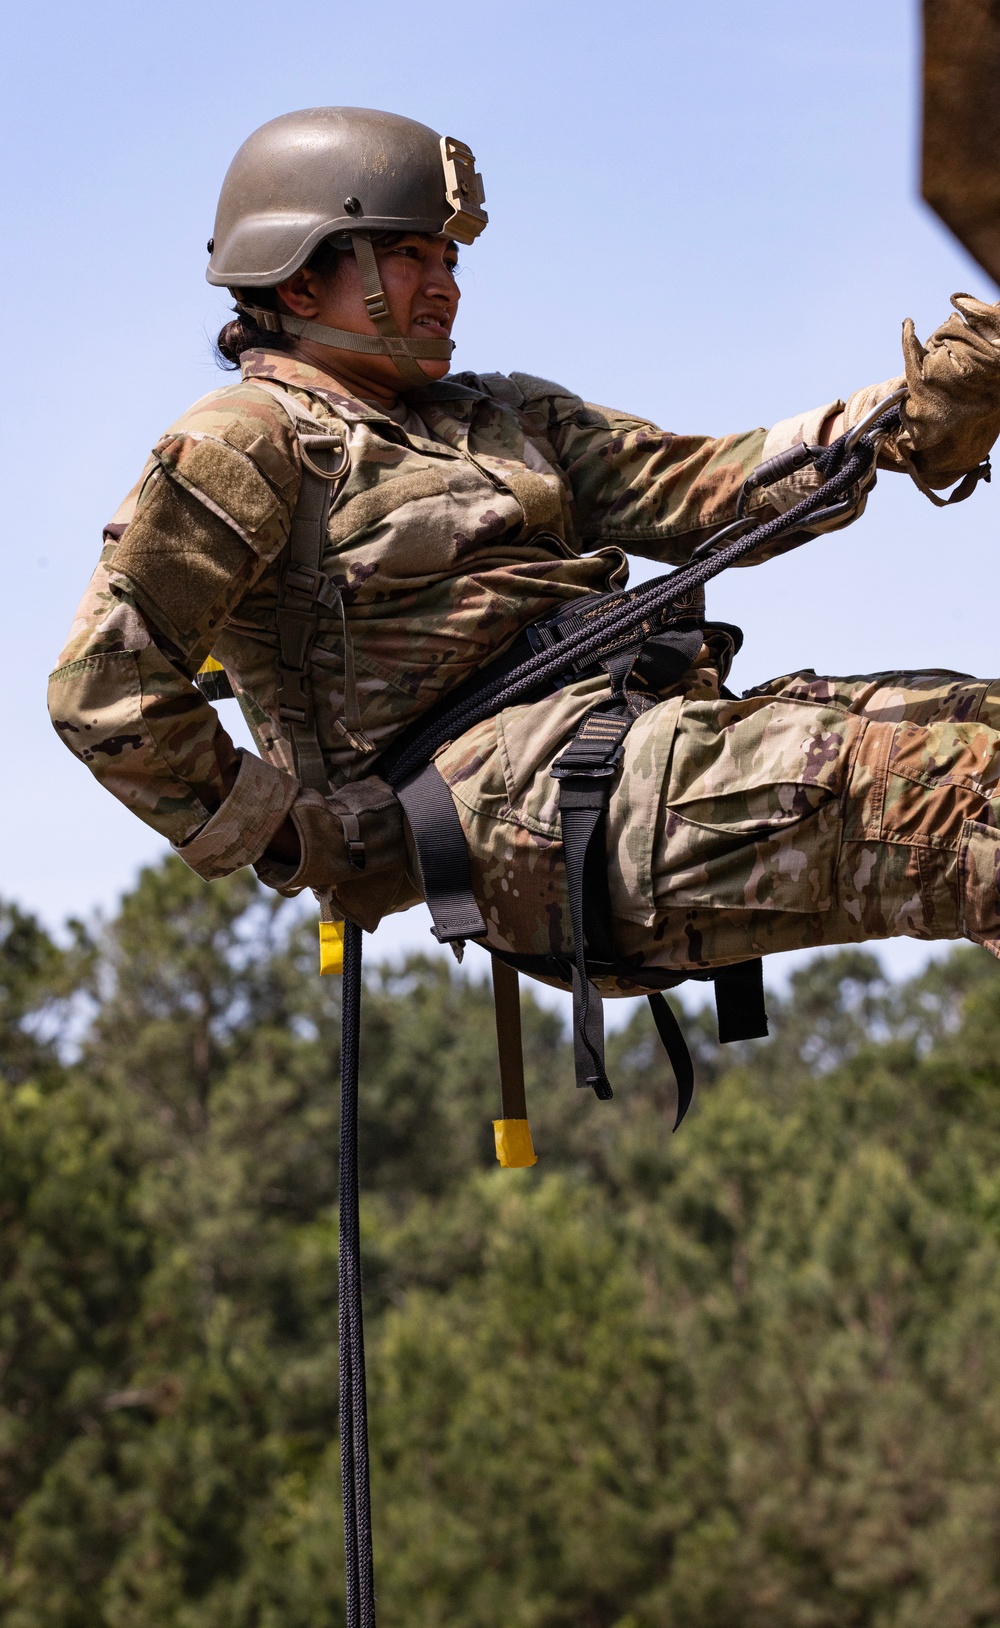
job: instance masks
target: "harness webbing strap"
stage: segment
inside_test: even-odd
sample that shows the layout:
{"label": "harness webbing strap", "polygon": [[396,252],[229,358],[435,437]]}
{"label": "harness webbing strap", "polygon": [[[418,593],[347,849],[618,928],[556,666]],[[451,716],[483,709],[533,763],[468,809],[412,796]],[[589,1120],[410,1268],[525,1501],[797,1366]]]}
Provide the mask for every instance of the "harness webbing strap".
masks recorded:
{"label": "harness webbing strap", "polygon": [[694,1083],[693,1065],[689,1049],[675,1014],[661,992],[654,992],[647,997],[656,1028],[673,1070],[677,1086],[677,1108],[674,1126],[675,1132],[689,1108],[693,1097]]}
{"label": "harness webbing strap", "polygon": [[435,764],[430,763],[395,789],[414,837],[424,896],[432,916],[434,936],[443,944],[486,934],[486,925],[473,894],[467,843],[449,790]]}
{"label": "harness webbing strap", "polygon": [[767,1037],[768,1025],[764,996],[762,959],[756,959],[714,969],[712,976],[715,987],[719,1042],[724,1043]]}
{"label": "harness webbing strap", "polygon": [[[268,380],[257,380],[256,385],[273,397],[287,414],[296,430],[302,462],[300,487],[282,563],[276,613],[279,648],[278,698],[280,720],[288,733],[297,774],[304,785],[328,793],[329,784],[318,735],[314,703],[311,655],[323,613],[337,615],[343,644],[344,678],[343,718],[332,721],[356,751],[367,753],[374,749],[362,729],[357,697],[352,639],[341,592],[321,568],[327,539],[329,511],[351,463],[345,435],[331,430],[305,410],[293,397]],[[316,462],[316,457],[332,460],[332,468]]]}
{"label": "harness webbing strap", "polygon": [[279,645],[278,703],[280,721],[289,734],[297,775],[304,785],[326,793],[330,787],[316,731],[309,660],[319,625],[319,611],[326,579],[320,569],[330,503],[330,484],[303,467],[301,484],[283,563],[276,617]]}
{"label": "harness webbing strap", "polygon": [[[605,1070],[603,1001],[588,979],[584,901],[587,890],[588,856],[592,845],[600,848],[599,862],[606,877],[605,817],[609,802],[613,773],[634,718],[627,706],[615,701],[599,706],[585,718],[572,741],[555,762],[550,773],[559,781],[559,806],[573,948],[573,1028],[576,1086],[592,1088],[600,1100],[611,1099],[613,1092]],[[610,946],[591,944],[591,951],[599,955]]]}

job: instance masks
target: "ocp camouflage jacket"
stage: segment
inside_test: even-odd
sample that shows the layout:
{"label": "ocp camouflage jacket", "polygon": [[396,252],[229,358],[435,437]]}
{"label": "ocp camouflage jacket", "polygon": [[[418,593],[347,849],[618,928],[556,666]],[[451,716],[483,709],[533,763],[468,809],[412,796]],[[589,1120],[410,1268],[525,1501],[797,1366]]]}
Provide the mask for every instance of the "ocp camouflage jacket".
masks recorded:
{"label": "ocp camouflage jacket", "polygon": [[[280,353],[254,350],[243,357],[242,379],[197,401],[159,441],[138,482],[105,530],[105,546],[50,686],[52,720],[67,744],[117,797],[183,852],[222,805],[236,750],[193,678],[210,652],[225,666],[263,760],[284,778],[294,767],[278,715],[276,611],[280,563],[299,489],[301,462],[294,426],[272,392],[286,390],[315,418],[346,434],[351,467],[332,508],[324,568],[341,591],[353,645],[363,729],[379,753],[439,697],[508,646],[523,627],[573,599],[623,585],[628,572],[623,549],[671,564],[683,563],[707,532],[733,517],[739,485],[765,454],[765,430],[717,438],[667,433],[640,418],[590,405],[556,385],[525,375],[457,375],[408,395],[421,434],[339,389],[329,375]],[[517,850],[533,878],[531,907],[518,936],[542,943],[548,890],[561,890],[554,791],[546,768],[602,688],[589,679],[475,729],[438,756],[473,846],[474,873],[486,899],[509,889]],[[337,785],[378,768],[378,755],[357,753],[339,727],[345,693],[340,616],[329,615],[311,657],[318,732],[331,782]],[[630,828],[655,818],[657,768],[667,737],[650,751],[652,709],[633,732],[616,798],[625,797]],[[620,883],[642,917],[649,891],[640,832],[622,844]],[[228,870],[258,859],[284,814],[250,823],[224,858]],[[718,683],[708,648],[685,685],[706,694]],[[795,435],[815,433],[833,402],[793,425]],[[766,448],[789,442],[785,426]]]}

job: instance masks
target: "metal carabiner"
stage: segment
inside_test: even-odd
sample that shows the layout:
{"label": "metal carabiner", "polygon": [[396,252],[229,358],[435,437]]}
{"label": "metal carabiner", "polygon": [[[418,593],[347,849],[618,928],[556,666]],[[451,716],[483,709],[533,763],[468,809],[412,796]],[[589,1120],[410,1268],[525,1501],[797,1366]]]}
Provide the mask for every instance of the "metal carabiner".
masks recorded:
{"label": "metal carabiner", "polygon": [[[908,394],[908,387],[903,385],[874,406],[847,434],[845,442],[845,451],[850,453],[861,438],[878,419],[892,407],[902,402]],[[880,433],[880,440],[893,431],[888,429]]]}
{"label": "metal carabiner", "polygon": [[723,543],[731,539],[734,533],[744,530],[755,524],[754,516],[744,515],[732,521],[701,543],[689,556],[687,564],[699,563],[715,554]]}

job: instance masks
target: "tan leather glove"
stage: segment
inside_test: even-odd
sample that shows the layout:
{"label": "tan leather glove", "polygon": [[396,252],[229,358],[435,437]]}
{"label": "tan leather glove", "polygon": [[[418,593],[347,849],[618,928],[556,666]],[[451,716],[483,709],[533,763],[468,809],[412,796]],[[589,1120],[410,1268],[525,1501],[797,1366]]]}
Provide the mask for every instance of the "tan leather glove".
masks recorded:
{"label": "tan leather glove", "polygon": [[907,318],[903,328],[903,347],[909,396],[903,405],[903,431],[898,439],[901,447],[912,454],[923,479],[933,486],[946,486],[981,463],[1000,434],[1000,305],[990,305],[961,292],[951,297],[958,314],[949,317],[930,338],[925,348],[916,337],[913,321]]}
{"label": "tan leather glove", "polygon": [[932,334],[925,347],[916,337],[913,321],[907,317],[902,328],[905,377],[854,393],[845,410],[845,428],[852,428],[876,402],[904,381],[909,393],[902,406],[903,429],[884,443],[878,463],[913,473],[921,485],[947,487],[981,464],[1000,433],[1000,305],[989,305],[966,294],[955,294],[951,300],[957,311]]}
{"label": "tan leather glove", "polygon": [[254,867],[260,880],[289,896],[308,887],[330,899],[334,910],[368,931],[373,931],[384,915],[420,901],[422,894],[409,873],[403,809],[391,788],[375,775],[345,785],[326,796],[315,790],[302,789],[289,810],[301,847],[300,864],[294,869],[262,858]]}

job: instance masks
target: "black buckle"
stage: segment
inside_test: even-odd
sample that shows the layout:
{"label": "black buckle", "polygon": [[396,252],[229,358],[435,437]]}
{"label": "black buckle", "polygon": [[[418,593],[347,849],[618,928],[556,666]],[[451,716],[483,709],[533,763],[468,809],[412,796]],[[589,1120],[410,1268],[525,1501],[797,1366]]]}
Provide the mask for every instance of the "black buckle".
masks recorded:
{"label": "black buckle", "polygon": [[303,564],[289,566],[285,574],[284,583],[286,591],[305,600],[309,606],[316,604],[329,607],[335,597],[336,591],[326,573],[314,567]]}
{"label": "black buckle", "polygon": [[551,767],[550,775],[558,780],[603,778],[612,775],[623,751],[626,737],[634,720],[630,714],[612,713],[596,710],[584,719],[573,740]]}
{"label": "black buckle", "polygon": [[278,701],[278,714],[281,722],[304,726],[308,726],[311,722],[312,708],[308,677],[305,671],[285,668],[279,668]]}

